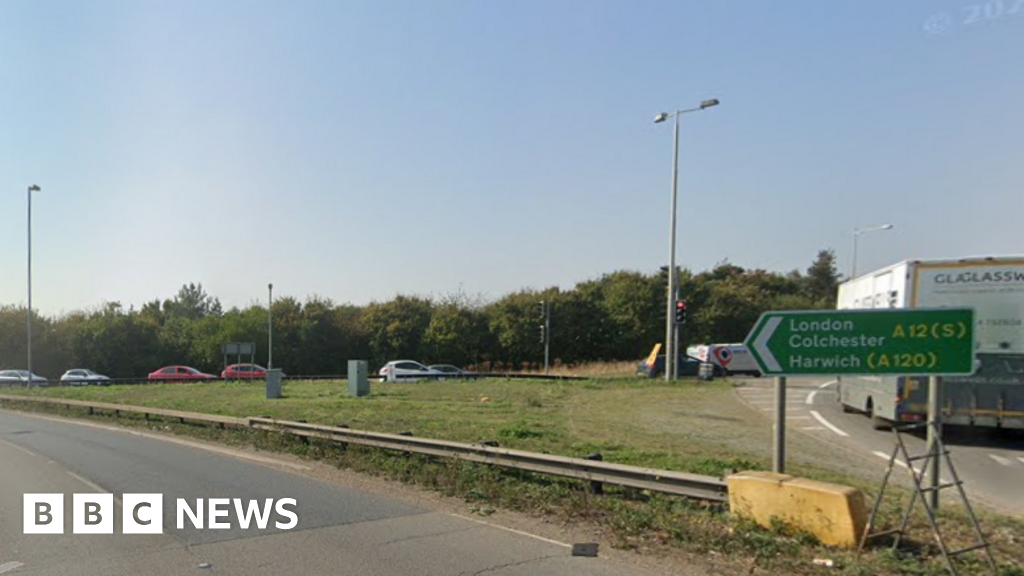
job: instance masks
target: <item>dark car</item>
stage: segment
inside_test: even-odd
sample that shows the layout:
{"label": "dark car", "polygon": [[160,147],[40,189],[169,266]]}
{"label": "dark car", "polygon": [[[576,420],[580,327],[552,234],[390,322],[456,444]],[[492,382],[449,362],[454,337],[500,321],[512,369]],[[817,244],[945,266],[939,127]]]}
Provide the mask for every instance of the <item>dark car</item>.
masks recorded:
{"label": "dark car", "polygon": [[[636,375],[652,378],[664,375],[665,365],[665,355],[658,355],[656,361],[653,367],[648,364],[646,359],[637,364]],[[699,359],[689,356],[679,356],[677,371],[677,376],[697,376],[701,363]],[[714,374],[716,377],[720,376],[724,376],[723,370],[718,365],[713,365]]]}

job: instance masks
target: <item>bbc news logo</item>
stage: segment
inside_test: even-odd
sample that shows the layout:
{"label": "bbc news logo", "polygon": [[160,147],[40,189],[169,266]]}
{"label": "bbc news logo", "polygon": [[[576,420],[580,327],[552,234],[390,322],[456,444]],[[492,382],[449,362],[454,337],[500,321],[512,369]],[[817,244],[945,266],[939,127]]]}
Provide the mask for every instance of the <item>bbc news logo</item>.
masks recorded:
{"label": "bbc news logo", "polygon": [[[220,498],[197,499],[194,506],[185,499],[177,498],[176,503],[176,526],[178,530],[184,529],[187,522],[197,529],[230,529],[233,525],[228,521],[233,511],[240,529],[250,529],[251,525],[260,530],[268,529],[272,515],[277,515],[273,526],[280,530],[290,530],[298,525],[298,517],[295,511],[296,500],[291,498],[244,501],[240,499]],[[113,534],[115,509],[113,494],[89,493],[72,495],[72,534]],[[123,494],[121,499],[122,519],[122,534],[162,534],[163,495],[156,493],[142,494]],[[24,494],[23,528],[24,534],[64,534],[64,494],[51,494]]]}

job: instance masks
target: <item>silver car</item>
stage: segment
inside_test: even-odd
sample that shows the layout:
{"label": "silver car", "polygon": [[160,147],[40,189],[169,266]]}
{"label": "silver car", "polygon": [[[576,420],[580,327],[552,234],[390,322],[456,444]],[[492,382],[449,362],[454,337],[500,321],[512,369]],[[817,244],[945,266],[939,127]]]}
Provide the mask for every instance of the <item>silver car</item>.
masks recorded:
{"label": "silver car", "polygon": [[399,360],[389,362],[383,367],[378,372],[381,381],[404,382],[416,382],[422,380],[443,380],[445,376],[444,373],[431,369],[424,365],[418,362],[410,360]]}
{"label": "silver car", "polygon": [[36,374],[31,374],[26,370],[4,370],[0,372],[0,385],[28,384],[31,379],[31,383],[37,385],[46,385],[49,380]]}
{"label": "silver car", "polygon": [[60,378],[61,382],[67,385],[108,385],[110,380],[109,376],[102,375],[88,369],[72,369],[65,372]]}

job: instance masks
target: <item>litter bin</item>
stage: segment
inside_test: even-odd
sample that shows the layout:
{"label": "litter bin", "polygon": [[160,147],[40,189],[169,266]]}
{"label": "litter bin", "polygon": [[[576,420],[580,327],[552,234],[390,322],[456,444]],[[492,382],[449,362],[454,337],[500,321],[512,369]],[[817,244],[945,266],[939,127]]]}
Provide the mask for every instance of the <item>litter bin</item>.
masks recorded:
{"label": "litter bin", "polygon": [[368,377],[368,365],[367,361],[359,360],[350,360],[348,363],[348,373],[347,377],[350,396],[356,397],[367,396],[370,392],[370,387]]}
{"label": "litter bin", "polygon": [[698,374],[698,380],[710,381],[714,379],[714,365],[711,363],[701,363],[699,367]]}
{"label": "litter bin", "polygon": [[281,398],[282,394],[282,369],[271,369],[266,371],[266,399],[274,399]]}

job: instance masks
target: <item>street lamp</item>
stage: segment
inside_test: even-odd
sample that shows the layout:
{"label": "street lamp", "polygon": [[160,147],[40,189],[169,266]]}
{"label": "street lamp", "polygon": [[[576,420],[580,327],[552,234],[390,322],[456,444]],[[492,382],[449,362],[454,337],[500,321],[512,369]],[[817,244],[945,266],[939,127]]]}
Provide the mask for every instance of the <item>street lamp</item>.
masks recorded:
{"label": "street lamp", "polygon": [[27,192],[27,283],[28,302],[27,323],[27,357],[28,385],[31,386],[34,382],[32,375],[33,374],[32,355],[32,306],[31,253],[31,218],[32,192],[41,190],[38,185],[33,184],[28,187]]}
{"label": "street lamp", "polygon": [[267,368],[272,370],[272,294],[273,284],[269,282],[268,287],[268,364]]}
{"label": "street lamp", "polygon": [[673,113],[661,113],[656,116],[654,122],[659,123],[664,122],[670,118],[674,118],[674,137],[671,204],[670,221],[670,255],[668,289],[666,308],[666,351],[665,374],[666,380],[673,380],[676,376],[676,366],[675,357],[677,353],[674,339],[674,313],[676,294],[676,248],[678,157],[679,131],[679,116],[686,113],[698,111],[718,105],[720,100],[710,99],[700,103],[699,107],[690,109],[680,110]]}
{"label": "street lamp", "polygon": [[893,224],[885,224],[876,226],[864,228],[854,229],[853,240],[853,251],[851,267],[851,273],[850,277],[851,279],[856,277],[857,258],[857,240],[860,235],[867,233],[876,231],[889,230],[893,228]]}

